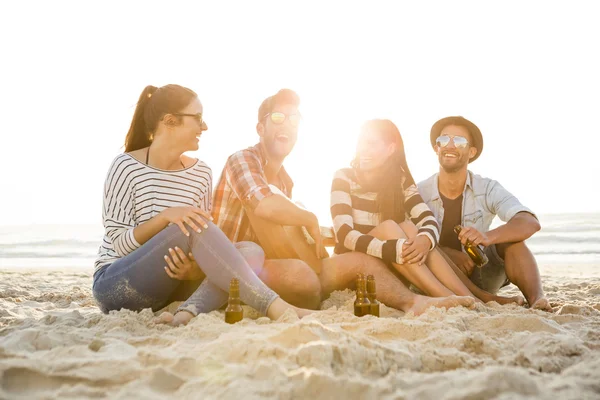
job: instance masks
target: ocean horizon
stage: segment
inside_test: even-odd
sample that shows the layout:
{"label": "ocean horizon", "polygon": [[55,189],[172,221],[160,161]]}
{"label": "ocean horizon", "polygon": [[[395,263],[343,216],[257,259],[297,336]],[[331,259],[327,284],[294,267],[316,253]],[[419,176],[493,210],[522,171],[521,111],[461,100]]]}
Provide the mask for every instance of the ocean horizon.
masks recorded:
{"label": "ocean horizon", "polygon": [[[89,267],[91,272],[103,235],[103,226],[99,224],[67,224],[63,225],[53,224],[0,226],[0,268],[67,268],[71,267],[82,268]],[[539,214],[542,230],[526,241],[540,264],[595,264],[600,275],[600,213],[564,213],[560,214]],[[497,226],[500,221],[495,221],[493,226]]]}

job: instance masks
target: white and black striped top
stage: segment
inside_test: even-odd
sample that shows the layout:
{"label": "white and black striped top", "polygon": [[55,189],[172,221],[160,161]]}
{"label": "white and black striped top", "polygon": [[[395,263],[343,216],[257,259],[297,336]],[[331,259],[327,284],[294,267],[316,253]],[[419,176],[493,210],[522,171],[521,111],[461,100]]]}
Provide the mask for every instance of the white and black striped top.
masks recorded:
{"label": "white and black striped top", "polygon": [[[369,232],[381,223],[380,216],[376,202],[377,192],[365,192],[357,181],[355,171],[349,167],[337,171],[333,180],[331,192],[331,210],[336,239],[335,253],[339,254],[350,251],[362,252],[389,262],[402,263],[402,246],[405,240],[401,239],[383,241],[367,234]],[[433,214],[423,201],[415,184],[405,180],[404,190],[406,215],[417,227],[420,235],[425,235],[430,238],[432,245],[431,250],[437,245],[439,238],[439,226]]]}
{"label": "white and black striped top", "polygon": [[111,165],[105,182],[103,202],[103,222],[105,229],[105,235],[95,263],[95,272],[100,268],[132,252],[140,246],[133,236],[133,229],[158,214],[166,208],[184,206],[194,206],[210,212],[212,205],[212,170],[203,162],[198,160],[194,165],[179,171],[166,171],[147,166],[126,153],[117,156]]}

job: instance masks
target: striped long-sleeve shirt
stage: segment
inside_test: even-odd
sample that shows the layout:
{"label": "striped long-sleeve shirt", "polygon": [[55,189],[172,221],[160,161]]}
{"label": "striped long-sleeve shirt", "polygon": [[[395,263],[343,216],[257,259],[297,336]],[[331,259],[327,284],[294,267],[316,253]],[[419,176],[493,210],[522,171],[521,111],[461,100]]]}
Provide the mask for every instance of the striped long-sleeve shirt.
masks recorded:
{"label": "striped long-sleeve shirt", "polygon": [[127,153],[117,156],[111,165],[105,183],[103,201],[103,221],[105,233],[95,264],[95,272],[103,266],[111,263],[137,249],[140,245],[132,234],[135,227],[147,221],[167,208],[185,206],[194,206],[210,212],[212,191],[212,170],[203,162],[198,160],[194,165],[179,171],[167,171],[154,168],[140,162]]}
{"label": "striped long-sleeve shirt", "polygon": [[[350,251],[362,252],[381,259],[387,262],[403,263],[402,254],[402,246],[406,240],[402,239],[383,241],[367,234],[381,223],[376,201],[377,193],[364,191],[358,183],[354,169],[346,168],[337,171],[333,180],[331,192],[331,210],[336,239],[335,253],[339,254]],[[426,235],[432,242],[431,250],[437,245],[439,238],[439,226],[431,211],[423,201],[415,184],[405,180],[404,189],[406,217],[410,219],[418,228],[418,235]]]}

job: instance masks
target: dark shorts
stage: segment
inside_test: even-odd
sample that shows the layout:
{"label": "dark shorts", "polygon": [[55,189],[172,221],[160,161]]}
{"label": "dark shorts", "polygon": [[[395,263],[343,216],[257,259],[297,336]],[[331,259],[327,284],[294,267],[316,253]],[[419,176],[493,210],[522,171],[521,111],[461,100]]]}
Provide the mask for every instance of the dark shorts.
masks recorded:
{"label": "dark shorts", "polygon": [[499,256],[495,245],[491,245],[486,248],[485,252],[489,260],[487,264],[481,268],[474,268],[470,277],[471,281],[477,286],[482,289],[493,294],[494,294],[501,288],[510,284],[505,271],[505,264],[503,259]]}

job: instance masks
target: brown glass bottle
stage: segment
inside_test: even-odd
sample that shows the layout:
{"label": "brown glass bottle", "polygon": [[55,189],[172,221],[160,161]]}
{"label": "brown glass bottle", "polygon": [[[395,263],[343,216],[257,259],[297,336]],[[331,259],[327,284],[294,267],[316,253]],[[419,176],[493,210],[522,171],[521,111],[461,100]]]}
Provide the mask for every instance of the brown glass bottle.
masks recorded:
{"label": "brown glass bottle", "polygon": [[230,283],[228,304],[225,313],[225,322],[228,323],[233,324],[242,320],[243,318],[243,310],[241,306],[239,294],[239,282],[237,278],[233,278]]}
{"label": "brown glass bottle", "polygon": [[380,306],[380,302],[376,299],[376,285],[375,280],[373,275],[368,275],[366,283],[367,293],[367,297],[370,303],[370,314],[374,316],[379,317]]}
{"label": "brown glass bottle", "polygon": [[355,316],[361,317],[370,314],[370,303],[367,297],[366,292],[366,284],[365,279],[363,274],[357,274],[356,291],[356,299],[354,303],[354,312]]}
{"label": "brown glass bottle", "polygon": [[[487,264],[488,258],[481,247],[477,245],[472,244],[468,239],[464,247],[465,251],[469,256],[475,264],[476,266],[480,268]],[[454,231],[458,234],[460,234],[462,227],[458,225],[454,227]]]}

